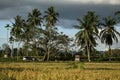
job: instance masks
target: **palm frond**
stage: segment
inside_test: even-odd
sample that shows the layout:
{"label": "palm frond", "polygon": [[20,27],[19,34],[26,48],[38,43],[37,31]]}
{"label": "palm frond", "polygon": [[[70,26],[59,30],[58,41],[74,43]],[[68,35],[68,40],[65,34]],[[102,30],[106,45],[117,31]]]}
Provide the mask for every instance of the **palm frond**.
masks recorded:
{"label": "palm frond", "polygon": [[116,11],[114,15],[117,15],[115,16],[120,15],[120,11]]}

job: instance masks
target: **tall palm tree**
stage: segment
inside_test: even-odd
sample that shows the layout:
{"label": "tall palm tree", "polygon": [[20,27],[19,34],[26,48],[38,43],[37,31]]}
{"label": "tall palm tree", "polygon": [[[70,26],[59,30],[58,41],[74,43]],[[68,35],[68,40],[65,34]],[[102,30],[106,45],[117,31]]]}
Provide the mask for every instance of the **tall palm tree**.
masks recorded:
{"label": "tall palm tree", "polygon": [[39,26],[41,26],[42,22],[41,12],[37,9],[33,9],[31,13],[28,14],[28,20],[27,21],[32,30],[32,34],[35,35],[33,37],[33,41],[35,45],[34,49],[35,47],[35,53],[38,55],[36,43],[36,38],[37,40],[36,36],[37,34],[36,33],[37,31],[35,30],[39,30]]}
{"label": "tall palm tree", "polygon": [[96,40],[95,41],[98,31],[97,27],[98,23],[98,16],[96,16],[95,12],[89,11],[82,19],[78,19],[78,20],[80,24],[76,26],[75,27],[81,30],[77,33],[76,33],[75,37],[76,35],[76,41],[79,46],[81,46],[81,48],[87,48],[88,61],[90,62],[91,61],[90,56],[91,52],[90,54],[91,51],[90,50],[91,46],[94,47],[97,45]]}
{"label": "tall palm tree", "polygon": [[9,40],[9,42],[12,44],[11,51],[11,59],[13,56],[13,52],[14,54],[13,49],[13,41],[14,41],[12,36],[11,36],[8,41],[8,33],[9,29],[10,28],[12,27],[8,24],[4,27],[7,28],[7,44]]}
{"label": "tall palm tree", "polygon": [[12,23],[12,28],[10,34],[11,32],[11,35],[15,41],[19,42],[18,43],[17,56],[17,60],[18,58],[19,50],[20,44],[23,38],[23,33],[22,29],[25,21],[26,20],[22,19],[22,17],[18,15],[18,16],[15,17],[14,20],[16,22]]}
{"label": "tall palm tree", "polygon": [[112,60],[110,59],[111,55],[111,47],[114,41],[117,43],[118,41],[117,35],[119,35],[120,37],[120,33],[119,32],[115,30],[114,25],[116,24],[116,20],[113,18],[109,16],[110,17],[107,17],[103,18],[104,22],[102,25],[104,25],[102,26],[106,28],[104,29],[100,32],[100,34],[101,42],[104,43],[109,46],[109,53],[110,57],[109,55],[109,60]]}
{"label": "tall palm tree", "polygon": [[44,60],[47,54],[47,62],[49,60],[50,48],[51,43],[53,38],[52,36],[53,36],[55,32],[56,34],[55,29],[56,31],[55,25],[58,20],[58,18],[59,14],[55,11],[54,6],[53,8],[52,6],[48,8],[46,12],[45,10],[45,16],[44,17],[45,21],[45,25],[46,29],[45,30],[46,41],[45,45],[46,43],[46,48],[45,49],[46,53],[44,57]]}

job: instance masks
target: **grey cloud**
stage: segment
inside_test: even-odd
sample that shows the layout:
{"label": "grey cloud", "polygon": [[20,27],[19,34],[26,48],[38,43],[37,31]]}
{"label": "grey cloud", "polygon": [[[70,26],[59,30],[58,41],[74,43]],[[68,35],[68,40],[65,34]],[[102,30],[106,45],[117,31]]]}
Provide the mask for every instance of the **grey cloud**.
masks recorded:
{"label": "grey cloud", "polygon": [[[26,17],[28,12],[29,12],[34,8],[39,8],[42,13],[50,6],[55,6],[55,7],[57,11],[58,13],[59,11],[60,17],[60,22],[58,24],[62,26],[68,27],[73,24],[74,23],[76,23],[76,19],[81,16],[84,15],[85,15],[86,12],[92,10],[92,11],[96,11],[97,14],[101,16],[109,16],[107,15],[113,16],[114,12],[120,10],[120,5],[104,4],[96,4],[88,3],[84,4],[75,2],[75,3],[71,1],[67,0],[59,0],[61,1],[54,0],[48,1],[50,0],[2,0],[2,1],[0,0],[0,19],[9,19],[13,18],[17,15],[22,15],[20,16]],[[60,23],[63,22],[62,24]],[[70,25],[69,24],[70,21]]]}
{"label": "grey cloud", "polygon": [[57,24],[58,26],[62,26],[61,25],[65,27],[63,28],[73,28],[72,25],[73,27],[76,23],[77,24],[79,23],[75,20],[64,19],[60,19]]}

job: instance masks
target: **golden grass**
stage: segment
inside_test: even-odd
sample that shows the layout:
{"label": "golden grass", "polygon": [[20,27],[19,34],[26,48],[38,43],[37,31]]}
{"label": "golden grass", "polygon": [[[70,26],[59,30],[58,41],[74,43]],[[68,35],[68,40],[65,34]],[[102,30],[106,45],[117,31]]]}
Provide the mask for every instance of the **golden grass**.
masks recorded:
{"label": "golden grass", "polygon": [[[84,66],[84,69],[82,69],[78,68],[73,66],[75,66],[73,62],[69,62],[67,63],[63,62],[65,63],[59,62],[61,63],[0,63],[0,74],[4,75],[0,78],[0,80],[120,80],[120,63],[86,63],[82,66]],[[4,78],[7,77],[7,79]],[[3,77],[4,76],[6,77]]]}

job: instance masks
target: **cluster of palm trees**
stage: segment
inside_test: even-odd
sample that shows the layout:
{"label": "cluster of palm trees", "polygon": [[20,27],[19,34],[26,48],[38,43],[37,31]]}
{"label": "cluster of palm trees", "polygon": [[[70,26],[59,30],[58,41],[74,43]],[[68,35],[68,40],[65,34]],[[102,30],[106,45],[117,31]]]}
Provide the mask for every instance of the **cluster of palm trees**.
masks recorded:
{"label": "cluster of palm trees", "polygon": [[[29,51],[34,51],[32,52],[38,56],[39,54],[39,50],[42,48],[43,49],[45,54],[44,55],[43,60],[49,60],[49,55],[53,53],[56,53],[63,48],[65,48],[66,45],[63,44],[68,43],[69,43],[71,39],[66,35],[62,33],[58,33],[57,28],[56,26],[55,26],[58,20],[59,14],[55,11],[54,7],[50,7],[44,12],[45,16],[44,14],[43,18],[41,12],[37,9],[33,9],[31,13],[28,13],[28,17],[27,19],[23,19],[22,16],[17,15],[14,19],[14,21],[10,27],[10,25],[6,25],[6,28],[11,27],[11,29],[10,33],[11,37],[10,36],[9,40],[13,45],[14,41],[18,43],[17,57],[19,53],[20,44],[24,45],[22,47],[24,52],[26,56],[29,56]],[[12,51],[11,55],[12,57],[13,51],[12,49],[11,53]],[[13,46],[12,47],[13,49]]]}
{"label": "cluster of palm trees", "polygon": [[[26,19],[24,19],[20,16],[19,15],[14,18],[14,22],[11,26],[7,24],[6,26],[7,30],[10,26],[11,28],[10,34],[11,36],[9,39],[9,40],[13,45],[14,41],[18,43],[18,50],[19,48],[21,43],[23,44],[23,48],[26,55],[28,56],[29,54],[29,50],[32,50],[38,56],[39,51],[38,48],[40,48],[44,49],[45,53],[43,59],[44,60],[49,60],[49,55],[52,53],[56,53],[60,50],[64,48],[64,49],[68,49],[64,47],[67,47],[70,43],[71,39],[66,35],[62,33],[58,33],[57,28],[56,26],[55,26],[58,20],[59,14],[55,11],[54,7],[50,7],[44,12],[45,16],[44,14],[43,18],[41,12],[37,9],[33,9],[31,13],[28,13],[28,18]],[[81,30],[75,35],[76,39],[77,45],[80,46],[80,50],[84,50],[86,54],[87,53],[89,62],[91,61],[90,56],[91,56],[91,52],[93,52],[96,50],[95,48],[97,45],[96,39],[100,38],[102,43],[107,43],[105,44],[109,46],[109,52],[111,55],[111,46],[113,43],[113,41],[118,42],[117,34],[118,35],[120,36],[120,33],[115,30],[114,26],[116,23],[116,22],[115,18],[108,16],[110,17],[106,17],[100,22],[99,18],[96,14],[96,13],[92,11],[88,11],[86,15],[85,15],[81,18],[77,19],[79,23],[79,25],[73,26],[76,28]],[[120,11],[119,11],[114,14],[118,16],[119,16],[120,12]],[[11,55],[12,57],[13,51],[10,52],[12,52]],[[101,29],[100,33],[99,30],[99,29]],[[19,52],[20,51],[16,52],[19,53]],[[13,46],[12,47],[13,49]]]}
{"label": "cluster of palm trees", "polygon": [[[111,46],[115,40],[115,42],[118,42],[118,39],[117,34],[120,38],[120,34],[119,32],[115,30],[114,26],[116,23],[116,19],[110,16],[108,17],[103,18],[103,19],[100,23],[99,17],[94,13],[96,12],[88,11],[86,15],[82,18],[80,18],[78,19],[79,23],[80,24],[73,27],[77,28],[81,30],[75,35],[76,37],[76,41],[79,47],[80,46],[81,46],[80,49],[85,49],[86,52],[88,56],[88,60],[89,62],[91,61],[90,56],[90,55],[94,50],[95,52],[95,48],[97,44],[96,39],[99,38],[100,38],[101,42],[104,43],[109,46],[109,56],[111,53]],[[120,15],[120,11],[119,11],[114,14],[116,15]],[[99,30],[98,29],[102,29],[99,33]],[[110,57],[111,57],[110,55],[109,59],[110,61]]]}

